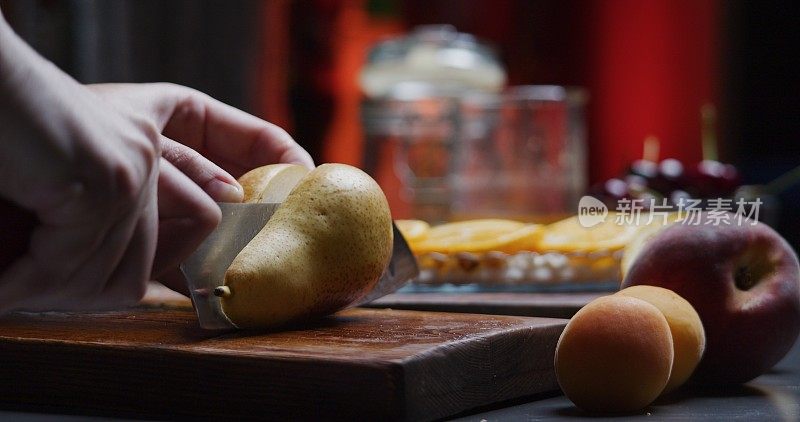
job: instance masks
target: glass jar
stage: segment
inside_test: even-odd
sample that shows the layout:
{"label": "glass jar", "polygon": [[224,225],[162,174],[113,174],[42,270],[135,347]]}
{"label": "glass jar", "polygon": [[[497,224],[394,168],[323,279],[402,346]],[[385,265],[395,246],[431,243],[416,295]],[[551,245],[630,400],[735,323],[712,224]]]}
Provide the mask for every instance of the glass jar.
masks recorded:
{"label": "glass jar", "polygon": [[556,86],[520,86],[511,88],[500,96],[476,95],[465,97],[461,107],[461,129],[451,178],[453,190],[452,219],[502,217],[525,221],[550,222],[574,213],[579,199],[585,191],[587,182],[585,125],[583,112],[587,94],[581,89]]}
{"label": "glass jar", "polygon": [[386,194],[395,218],[417,218],[432,222],[449,220],[453,196],[450,180],[453,174],[454,154],[460,131],[460,100],[466,93],[475,92],[493,93],[502,89],[506,79],[505,72],[491,49],[468,34],[458,32],[450,25],[420,26],[407,36],[388,40],[377,44],[370,52],[367,64],[360,75],[360,84],[366,96],[361,109],[361,118],[365,136],[364,169],[378,181]]}

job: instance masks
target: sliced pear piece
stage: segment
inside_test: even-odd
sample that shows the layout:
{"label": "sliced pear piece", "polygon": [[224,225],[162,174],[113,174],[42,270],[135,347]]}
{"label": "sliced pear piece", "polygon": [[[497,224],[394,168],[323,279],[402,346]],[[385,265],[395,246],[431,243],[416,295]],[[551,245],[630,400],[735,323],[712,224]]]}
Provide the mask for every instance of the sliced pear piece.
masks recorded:
{"label": "sliced pear piece", "polygon": [[244,203],[280,203],[284,201],[291,191],[311,170],[303,166],[295,164],[273,164],[256,168],[246,173],[240,177],[238,181],[242,185],[244,192]]}
{"label": "sliced pear piece", "polygon": [[392,222],[387,200],[377,183],[362,170],[342,164],[324,164],[309,172],[292,191],[265,226],[237,256],[225,274],[224,289],[219,289],[223,313],[240,328],[257,328],[272,327],[317,317],[335,312],[363,297],[376,283],[389,262],[393,241]]}

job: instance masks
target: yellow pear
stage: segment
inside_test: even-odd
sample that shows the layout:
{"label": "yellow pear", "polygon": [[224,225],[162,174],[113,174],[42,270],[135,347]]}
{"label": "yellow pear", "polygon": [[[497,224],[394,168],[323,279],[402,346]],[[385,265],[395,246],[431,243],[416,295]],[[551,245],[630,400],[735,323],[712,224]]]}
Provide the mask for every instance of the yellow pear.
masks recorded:
{"label": "yellow pear", "polygon": [[310,172],[308,168],[295,164],[272,164],[256,168],[242,175],[238,180],[240,184],[243,188],[244,194],[243,202],[248,203],[282,203],[298,182]]}
{"label": "yellow pear", "polygon": [[324,164],[309,172],[291,192],[266,225],[236,257],[225,274],[225,292],[221,300],[222,310],[233,323],[242,328],[271,327],[333,313],[361,298],[373,287],[389,262],[393,241],[392,221],[387,201],[381,189],[373,179],[359,169],[344,164]]}

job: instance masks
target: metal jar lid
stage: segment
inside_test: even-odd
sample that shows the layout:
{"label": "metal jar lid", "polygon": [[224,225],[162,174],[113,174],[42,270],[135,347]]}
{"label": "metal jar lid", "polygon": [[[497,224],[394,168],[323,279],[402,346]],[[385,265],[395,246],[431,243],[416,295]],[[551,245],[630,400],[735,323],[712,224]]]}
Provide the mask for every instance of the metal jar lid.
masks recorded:
{"label": "metal jar lid", "polygon": [[366,66],[362,70],[359,80],[362,89],[369,98],[377,98],[414,99],[435,96],[457,96],[466,91],[477,90],[489,92],[499,92],[506,83],[506,73],[492,48],[469,34],[457,32],[455,28],[449,25],[431,25],[418,27],[406,36],[386,40],[377,44],[370,50]]}

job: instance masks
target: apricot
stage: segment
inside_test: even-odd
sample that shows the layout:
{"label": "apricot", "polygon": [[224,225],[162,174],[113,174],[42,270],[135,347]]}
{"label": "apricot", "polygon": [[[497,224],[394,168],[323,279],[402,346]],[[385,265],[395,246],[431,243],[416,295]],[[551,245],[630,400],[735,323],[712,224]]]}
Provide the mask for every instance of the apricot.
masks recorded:
{"label": "apricot", "polygon": [[672,336],[674,349],[674,358],[670,378],[662,394],[669,393],[684,384],[693,373],[703,355],[706,341],[704,329],[699,315],[689,302],[671,290],[661,287],[645,285],[637,285],[621,290],[615,294],[632,297],[644,300],[658,308],[664,315],[669,325]]}
{"label": "apricot", "polygon": [[669,325],[663,313],[655,306],[641,299],[619,295],[600,297],[589,303],[576,313],[567,325],[558,341],[555,357],[556,376],[563,392],[576,405],[585,411],[607,413],[633,412],[644,408],[659,396],[668,382],[674,356],[673,342]]}

